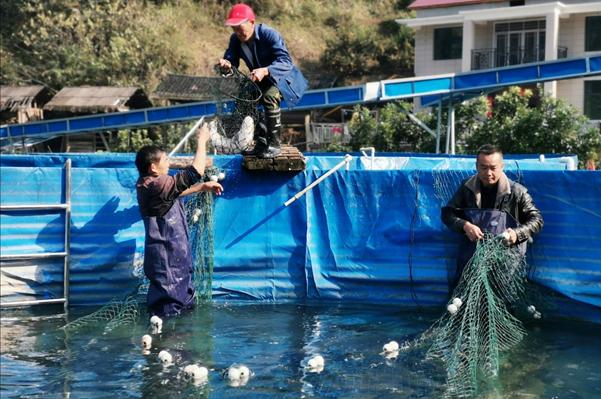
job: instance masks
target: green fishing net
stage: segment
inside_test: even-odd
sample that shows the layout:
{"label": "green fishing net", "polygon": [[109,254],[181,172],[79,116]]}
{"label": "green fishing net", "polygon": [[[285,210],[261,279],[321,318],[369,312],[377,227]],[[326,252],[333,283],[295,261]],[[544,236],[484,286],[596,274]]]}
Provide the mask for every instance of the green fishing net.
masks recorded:
{"label": "green fishing net", "polygon": [[521,322],[512,313],[522,297],[526,281],[525,263],[523,258],[515,247],[507,248],[499,238],[489,236],[482,240],[478,241],[475,253],[464,269],[460,282],[454,291],[446,312],[430,329],[423,334],[421,340],[431,344],[426,358],[442,360],[447,374],[447,397],[475,397],[481,389],[495,380],[498,375],[501,356],[519,343],[526,334]]}
{"label": "green fishing net", "polygon": [[124,299],[113,300],[109,303],[98,310],[88,315],[79,318],[66,324],[63,328],[68,331],[75,331],[84,328],[97,325],[102,322],[106,323],[104,329],[104,333],[108,333],[117,327],[136,323],[140,315],[139,304],[137,296],[129,296]]}
{"label": "green fishing net", "polygon": [[[212,283],[214,248],[213,221],[213,199],[214,194],[209,192],[201,192],[188,197],[185,204],[189,234],[189,238],[193,262],[193,282],[196,292],[196,304],[212,300]],[[205,176],[219,176],[220,172],[217,168],[207,168]]]}

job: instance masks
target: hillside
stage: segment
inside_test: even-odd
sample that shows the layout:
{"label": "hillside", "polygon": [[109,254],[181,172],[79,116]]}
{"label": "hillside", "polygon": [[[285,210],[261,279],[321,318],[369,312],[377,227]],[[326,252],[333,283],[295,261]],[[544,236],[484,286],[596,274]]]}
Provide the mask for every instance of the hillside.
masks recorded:
{"label": "hillside", "polygon": [[[0,0],[2,25],[0,29],[2,69],[0,79],[3,84],[43,83],[56,90],[69,85],[139,85],[152,92],[166,72],[211,76],[212,67],[226,49],[231,29],[223,25],[227,11],[234,2],[179,0],[132,1],[118,0],[91,1],[63,0],[40,2],[32,0]],[[389,0],[327,1],[260,0],[248,2],[255,10],[258,22],[268,24],[281,32],[294,59],[309,79],[312,87],[326,87],[385,77],[407,76],[411,74],[413,58],[412,32],[393,21],[407,15],[405,8],[410,1]]]}

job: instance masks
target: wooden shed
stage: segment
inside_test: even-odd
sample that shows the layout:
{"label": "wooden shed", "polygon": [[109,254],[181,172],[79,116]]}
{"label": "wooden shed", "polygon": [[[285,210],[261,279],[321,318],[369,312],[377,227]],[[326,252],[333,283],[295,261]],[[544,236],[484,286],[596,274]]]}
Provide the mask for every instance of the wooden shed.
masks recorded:
{"label": "wooden shed", "polygon": [[135,109],[151,107],[152,105],[150,101],[142,89],[135,87],[86,86],[82,87],[66,87],[61,90],[44,106],[44,110],[48,111],[77,114],[86,114],[102,112],[120,112]]}
{"label": "wooden shed", "polygon": [[[152,103],[142,89],[134,87],[86,86],[80,87],[66,87],[59,91],[44,107],[47,119],[69,117],[99,113],[121,112],[136,109],[152,107]],[[59,141],[54,141],[49,148],[54,151],[73,152],[84,152],[111,151],[110,144],[117,132],[93,133],[63,136]]]}
{"label": "wooden shed", "polygon": [[43,119],[43,111],[42,107],[46,104],[51,97],[50,91],[46,87],[41,85],[21,86],[0,86],[0,123],[24,123]]}

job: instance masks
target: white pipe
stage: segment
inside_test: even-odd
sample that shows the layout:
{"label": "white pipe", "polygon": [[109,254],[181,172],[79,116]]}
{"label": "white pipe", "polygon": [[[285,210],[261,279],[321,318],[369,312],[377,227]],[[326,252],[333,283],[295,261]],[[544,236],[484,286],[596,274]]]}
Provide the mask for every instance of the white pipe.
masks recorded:
{"label": "white pipe", "polygon": [[174,155],[185,143],[189,138],[197,129],[203,122],[204,120],[204,116],[197,121],[194,125],[186,134],[182,139],[176,146],[168,155],[170,157]]}
{"label": "white pipe", "polygon": [[352,157],[350,154],[346,154],[343,160],[335,166],[304,189],[296,194],[284,203],[284,206],[288,206],[295,201],[304,195],[308,191],[314,187],[337,170],[346,164],[349,164]]}
{"label": "white pipe", "polygon": [[560,157],[559,160],[560,163],[566,163],[566,169],[570,171],[577,170],[576,164],[573,157]]}
{"label": "white pipe", "polygon": [[368,154],[365,152],[368,151],[370,152],[369,158],[370,156],[370,170],[373,169],[374,160],[375,156],[375,148],[373,147],[361,147],[360,150],[363,156],[368,157]]}

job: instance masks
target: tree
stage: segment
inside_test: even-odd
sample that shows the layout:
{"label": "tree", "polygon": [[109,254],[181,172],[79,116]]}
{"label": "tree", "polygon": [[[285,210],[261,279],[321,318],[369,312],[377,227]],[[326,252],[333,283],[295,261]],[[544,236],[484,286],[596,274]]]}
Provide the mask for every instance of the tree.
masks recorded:
{"label": "tree", "polygon": [[[21,7],[18,15],[22,23],[8,38],[3,31],[3,45],[18,65],[15,69],[21,72],[23,80],[35,79],[57,89],[71,85],[121,85],[138,86],[148,89],[151,83],[156,82],[160,74],[169,69],[174,70],[184,69],[186,61],[180,54],[169,47],[165,40],[165,29],[152,18],[152,7],[137,1],[112,0],[94,1],[59,0],[49,3],[32,0],[23,0],[9,7]],[[11,77],[2,73],[3,83]]]}
{"label": "tree", "polygon": [[[561,99],[556,99],[546,95],[537,95],[531,90],[524,90],[518,87],[511,87],[494,97],[492,108],[484,95],[465,102],[456,106],[455,125],[457,140],[457,153],[474,153],[482,145],[488,143],[499,145],[506,153],[522,154],[535,153],[558,153],[578,155],[581,165],[588,159],[599,160],[601,153],[601,134],[598,128],[592,127],[586,117],[573,107]],[[413,151],[424,152],[435,152],[435,139],[427,132],[405,116],[412,108],[411,103],[393,102],[385,105],[379,112],[379,122],[372,117],[366,108],[356,107],[351,123],[352,147],[356,150],[362,146],[373,145],[377,151],[398,151],[403,149],[401,144],[410,144]],[[415,115],[432,130],[436,129],[437,113],[423,111]],[[445,141],[447,125],[447,108],[441,112],[441,142]]]}
{"label": "tree", "polygon": [[[538,98],[532,90],[523,90],[518,87],[512,87],[494,97],[492,110],[487,117],[482,119],[470,134],[460,133],[466,145],[465,150],[473,153],[481,144],[490,143],[498,145],[507,153],[554,153],[577,154],[582,163],[592,158],[601,151],[601,134],[598,129],[591,126],[587,118],[572,106],[561,99],[557,99],[543,94]],[[481,110],[473,111],[478,102],[472,101],[462,106],[465,112],[482,115]]]}

